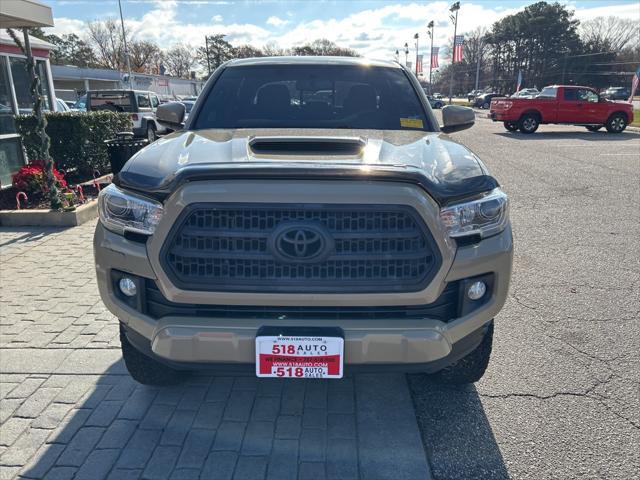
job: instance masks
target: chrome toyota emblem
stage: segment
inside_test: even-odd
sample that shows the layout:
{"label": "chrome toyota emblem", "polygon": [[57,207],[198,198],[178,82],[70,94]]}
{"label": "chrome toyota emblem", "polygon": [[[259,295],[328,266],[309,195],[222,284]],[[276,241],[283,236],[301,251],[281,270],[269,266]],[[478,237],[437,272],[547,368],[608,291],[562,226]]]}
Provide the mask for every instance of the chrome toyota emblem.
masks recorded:
{"label": "chrome toyota emblem", "polygon": [[269,240],[269,246],[272,253],[281,261],[287,263],[296,263],[317,262],[325,259],[333,251],[334,243],[332,238],[322,224],[298,222],[285,222],[275,229]]}

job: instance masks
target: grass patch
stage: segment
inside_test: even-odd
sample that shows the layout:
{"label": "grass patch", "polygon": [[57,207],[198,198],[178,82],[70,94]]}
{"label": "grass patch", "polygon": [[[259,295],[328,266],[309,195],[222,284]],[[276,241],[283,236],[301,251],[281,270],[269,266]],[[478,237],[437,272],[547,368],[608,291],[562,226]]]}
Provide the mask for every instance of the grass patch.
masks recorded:
{"label": "grass patch", "polygon": [[632,123],[631,124],[631,125],[640,127],[640,109],[634,109],[634,118]]}

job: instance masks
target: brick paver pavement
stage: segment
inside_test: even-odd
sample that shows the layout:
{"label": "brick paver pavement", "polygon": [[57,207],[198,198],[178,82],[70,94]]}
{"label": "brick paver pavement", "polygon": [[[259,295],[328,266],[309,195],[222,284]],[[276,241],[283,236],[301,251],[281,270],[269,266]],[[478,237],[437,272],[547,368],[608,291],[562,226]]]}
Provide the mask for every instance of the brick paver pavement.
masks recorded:
{"label": "brick paver pavement", "polygon": [[430,477],[406,381],[402,375],[361,375],[337,381],[293,381],[205,375],[192,376],[184,385],[162,389],[140,386],[127,375],[120,357],[117,321],[100,302],[94,277],[91,240],[94,222],[68,230],[0,228],[0,479],[26,478],[35,479],[246,479],[421,479]]}

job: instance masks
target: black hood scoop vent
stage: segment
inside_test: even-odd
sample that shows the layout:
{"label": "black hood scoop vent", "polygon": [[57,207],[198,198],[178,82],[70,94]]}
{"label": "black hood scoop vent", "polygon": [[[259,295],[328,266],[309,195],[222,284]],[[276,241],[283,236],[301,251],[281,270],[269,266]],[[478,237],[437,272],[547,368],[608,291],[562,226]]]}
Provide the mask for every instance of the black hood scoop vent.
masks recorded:
{"label": "black hood scoop vent", "polygon": [[360,156],[363,150],[366,145],[366,141],[361,138],[353,137],[254,137],[249,142],[249,147],[254,154],[259,155],[302,156],[306,155],[311,156],[322,156],[326,155],[331,156],[339,155],[346,156]]}

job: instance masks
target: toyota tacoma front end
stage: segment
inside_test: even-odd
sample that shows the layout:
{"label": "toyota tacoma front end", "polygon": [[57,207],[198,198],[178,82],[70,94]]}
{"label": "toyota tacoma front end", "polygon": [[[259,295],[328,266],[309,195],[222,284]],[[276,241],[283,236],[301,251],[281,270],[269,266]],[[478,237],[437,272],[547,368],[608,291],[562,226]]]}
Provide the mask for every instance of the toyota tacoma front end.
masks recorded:
{"label": "toyota tacoma front end", "polygon": [[[340,378],[348,371],[393,369],[432,373],[452,383],[479,380],[489,361],[494,318],[505,302],[511,273],[512,243],[507,197],[481,161],[471,152],[442,132],[415,77],[397,63],[314,57],[243,60],[225,64],[212,76],[182,129],[159,140],[134,156],[100,197],[100,217],[94,241],[98,286],[105,305],[120,320],[123,357],[133,377],[142,383],[159,384],[180,380],[180,371],[207,368],[228,371],[249,370],[262,377]],[[446,106],[444,132],[465,128],[473,121],[464,109]],[[181,121],[181,107],[169,104],[157,114],[176,129]]]}

